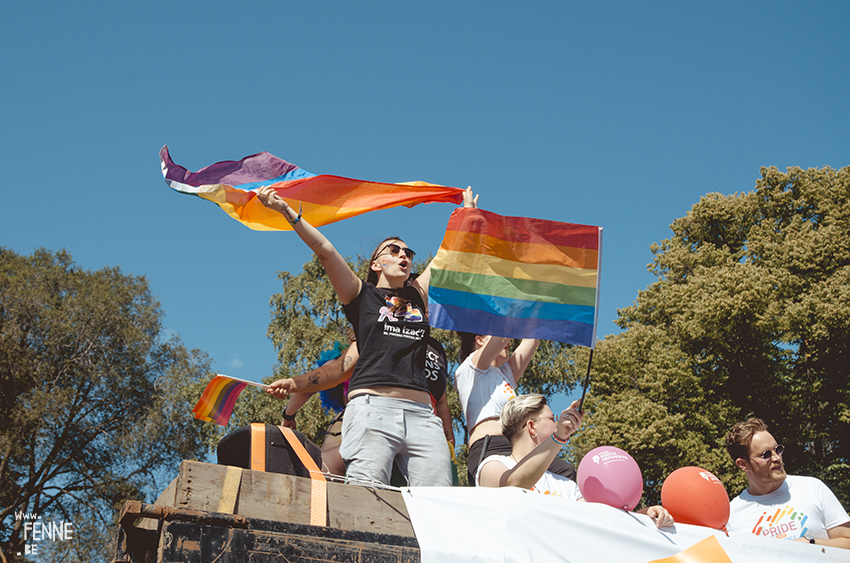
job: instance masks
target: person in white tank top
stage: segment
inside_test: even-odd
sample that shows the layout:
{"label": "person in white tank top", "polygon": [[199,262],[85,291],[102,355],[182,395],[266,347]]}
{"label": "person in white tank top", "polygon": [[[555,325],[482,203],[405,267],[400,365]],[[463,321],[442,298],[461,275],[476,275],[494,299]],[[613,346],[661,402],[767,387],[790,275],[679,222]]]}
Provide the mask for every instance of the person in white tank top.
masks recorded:
{"label": "person in white tank top", "polygon": [[[512,354],[510,350],[511,338],[457,332],[461,342],[460,353],[461,364],[455,372],[455,384],[458,390],[469,434],[468,483],[474,485],[477,466],[487,456],[497,454],[510,455],[511,445],[502,434],[499,418],[505,404],[516,396],[515,389],[534,355],[539,344],[539,339],[523,339]],[[575,470],[573,466],[557,457],[548,470],[569,479],[575,479]]]}

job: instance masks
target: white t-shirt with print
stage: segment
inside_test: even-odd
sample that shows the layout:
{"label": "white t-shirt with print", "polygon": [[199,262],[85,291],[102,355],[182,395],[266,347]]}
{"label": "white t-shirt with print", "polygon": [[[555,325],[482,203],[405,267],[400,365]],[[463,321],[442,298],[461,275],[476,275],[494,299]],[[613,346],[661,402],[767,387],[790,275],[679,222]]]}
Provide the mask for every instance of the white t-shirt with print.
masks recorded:
{"label": "white t-shirt with print", "polygon": [[468,429],[472,429],[481,421],[488,418],[499,417],[503,407],[508,401],[516,396],[514,389],[516,385],[512,371],[507,362],[498,368],[491,366],[483,370],[475,368],[472,364],[473,353],[469,355],[455,371],[455,384],[458,390]]}
{"label": "white t-shirt with print", "polygon": [[[556,495],[576,501],[582,499],[581,493],[576,483],[568,478],[546,471],[531,490],[542,494],[551,495]],[[483,467],[490,462],[500,462],[509,470],[515,467],[517,464],[510,456],[492,455],[485,458],[479,465],[476,472],[475,479],[476,485],[479,486],[480,474]]]}
{"label": "white t-shirt with print", "polygon": [[793,540],[806,536],[828,539],[827,530],[850,521],[850,517],[830,489],[821,481],[813,477],[788,475],[782,485],[775,491],[766,495],[752,495],[746,490],[730,502],[730,517],[726,529],[730,531],[749,533],[760,536]]}

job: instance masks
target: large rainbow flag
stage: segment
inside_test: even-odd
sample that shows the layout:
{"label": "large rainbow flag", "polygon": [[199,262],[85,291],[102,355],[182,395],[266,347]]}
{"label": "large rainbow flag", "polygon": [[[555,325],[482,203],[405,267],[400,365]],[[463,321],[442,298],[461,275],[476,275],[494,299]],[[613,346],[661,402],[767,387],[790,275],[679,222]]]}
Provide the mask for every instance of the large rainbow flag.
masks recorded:
{"label": "large rainbow flag", "polygon": [[452,213],[443,242],[431,266],[429,297],[429,323],[437,328],[515,338],[534,338],[595,347],[602,232],[602,228],[520,217],[506,217],[474,208],[459,208]]}
{"label": "large rainbow flag", "polygon": [[167,145],[160,150],[161,167],[166,183],[173,189],[181,193],[197,196],[215,203],[230,216],[254,230],[292,230],[292,225],[278,213],[263,206],[255,197],[255,191],[261,186],[272,185],[280,196],[294,209],[302,208],[304,219],[314,226],[321,226],[364,213],[403,205],[409,207],[422,203],[443,202],[462,203],[462,189],[421,182],[399,183],[395,184],[364,181],[329,175],[314,175],[265,151],[239,160],[218,162],[193,173],[171,161]]}
{"label": "large rainbow flag", "polygon": [[207,422],[213,422],[223,426],[227,424],[232,413],[236,400],[241,392],[249,385],[268,389],[266,385],[230,377],[219,373],[208,383],[200,399],[193,409],[194,417]]}

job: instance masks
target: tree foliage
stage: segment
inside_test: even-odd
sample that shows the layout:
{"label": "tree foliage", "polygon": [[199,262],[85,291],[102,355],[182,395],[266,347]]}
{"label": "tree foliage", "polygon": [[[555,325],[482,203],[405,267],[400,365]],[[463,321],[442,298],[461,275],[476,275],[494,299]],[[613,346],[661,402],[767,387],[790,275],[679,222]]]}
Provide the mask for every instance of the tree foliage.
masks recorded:
{"label": "tree foliage", "polygon": [[731,496],[738,494],[747,484],[741,472],[734,467],[723,446],[724,436],[734,422],[755,415],[767,420],[776,439],[787,444],[785,459],[789,473],[815,475],[829,484],[846,506],[850,500],[850,377],[850,169],[763,169],[754,191],[731,195],[709,194],[671,225],[674,236],[652,247],[654,259],[649,269],[659,279],[638,294],[636,304],[621,310],[618,322],[624,331],[599,343],[594,359],[593,387],[586,424],[572,443],[578,456],[601,444],[618,445],[634,455],[645,474],[647,500],[657,502],[664,477],[680,466],[697,465],[712,471],[724,481]]}
{"label": "tree foliage", "polygon": [[88,272],[77,267],[67,252],[35,251],[32,256],[21,256],[0,247],[0,541],[3,557],[13,562],[24,549],[22,513],[39,514],[43,521],[55,520],[75,523],[74,540],[60,546],[41,541],[39,553],[50,552],[65,561],[106,559],[109,545],[103,543],[103,530],[112,531],[114,512],[127,498],[142,498],[160,488],[181,459],[204,455],[201,425],[186,415],[193,404],[186,390],[190,384],[208,379],[209,359],[200,353],[187,351],[176,338],[164,341],[159,303],[153,298],[145,278],[122,274],[117,267]]}

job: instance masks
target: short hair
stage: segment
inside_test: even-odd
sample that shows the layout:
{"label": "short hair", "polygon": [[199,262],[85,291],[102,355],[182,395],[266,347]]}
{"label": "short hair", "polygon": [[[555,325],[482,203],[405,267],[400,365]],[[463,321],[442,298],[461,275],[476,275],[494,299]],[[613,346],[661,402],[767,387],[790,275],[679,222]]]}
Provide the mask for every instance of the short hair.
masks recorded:
{"label": "short hair", "polygon": [[500,418],[502,434],[512,443],[517,439],[522,429],[528,420],[539,414],[547,404],[545,398],[539,394],[527,394],[518,396],[512,399],[503,407]]}
{"label": "short hair", "polygon": [[740,458],[748,458],[750,445],[755,433],[768,430],[767,424],[761,419],[756,417],[752,417],[744,421],[738,422],[731,428],[726,437],[725,443],[727,451],[734,462]]}

